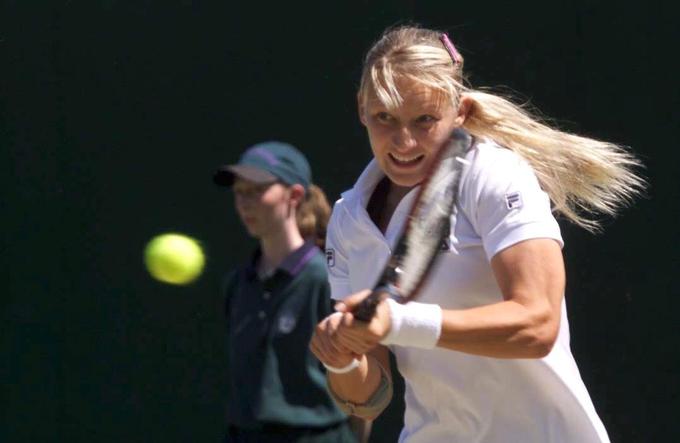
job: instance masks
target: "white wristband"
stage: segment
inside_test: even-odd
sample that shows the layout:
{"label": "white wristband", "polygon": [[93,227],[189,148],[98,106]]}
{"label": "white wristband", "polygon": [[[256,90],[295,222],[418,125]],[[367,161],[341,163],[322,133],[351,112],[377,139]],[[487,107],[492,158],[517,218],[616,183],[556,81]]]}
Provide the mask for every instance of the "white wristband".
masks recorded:
{"label": "white wristband", "polygon": [[341,368],[337,368],[332,366],[327,365],[324,363],[322,363],[326,369],[330,372],[338,374],[344,374],[349,372],[353,370],[358,367],[359,367],[360,363],[358,359],[353,359],[351,363]]}
{"label": "white wristband", "polygon": [[391,318],[391,328],[388,334],[381,342],[381,344],[388,345],[408,346],[429,349],[435,348],[441,333],[442,311],[440,305],[411,302],[405,304],[401,304],[389,298],[387,300],[390,308]]}

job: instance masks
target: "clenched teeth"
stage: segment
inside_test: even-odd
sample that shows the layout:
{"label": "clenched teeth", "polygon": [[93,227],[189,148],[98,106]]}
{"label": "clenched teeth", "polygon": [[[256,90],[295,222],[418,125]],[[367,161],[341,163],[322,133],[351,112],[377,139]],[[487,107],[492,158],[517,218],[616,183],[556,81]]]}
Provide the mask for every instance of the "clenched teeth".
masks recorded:
{"label": "clenched teeth", "polygon": [[418,155],[410,157],[408,157],[393,153],[389,154],[395,159],[401,162],[414,162],[412,161],[418,160],[424,156],[422,155]]}

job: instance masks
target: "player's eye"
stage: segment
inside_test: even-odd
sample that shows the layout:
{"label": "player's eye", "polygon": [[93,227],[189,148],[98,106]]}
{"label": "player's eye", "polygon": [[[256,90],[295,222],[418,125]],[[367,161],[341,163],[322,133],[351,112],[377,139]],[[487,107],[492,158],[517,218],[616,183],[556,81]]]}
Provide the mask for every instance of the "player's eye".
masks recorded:
{"label": "player's eye", "polygon": [[425,114],[427,115],[423,115],[419,116],[416,120],[416,123],[424,125],[428,125],[433,123],[437,121],[439,119],[431,115],[429,115]]}
{"label": "player's eye", "polygon": [[378,122],[385,123],[391,123],[394,119],[389,113],[385,112],[379,112],[375,114],[375,118]]}

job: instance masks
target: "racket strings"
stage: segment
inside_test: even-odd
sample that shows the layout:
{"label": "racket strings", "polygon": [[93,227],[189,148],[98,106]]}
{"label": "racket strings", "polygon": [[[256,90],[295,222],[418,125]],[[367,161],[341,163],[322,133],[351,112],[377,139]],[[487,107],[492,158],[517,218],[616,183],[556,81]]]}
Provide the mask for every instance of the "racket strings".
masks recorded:
{"label": "racket strings", "polygon": [[409,223],[409,232],[405,242],[406,250],[400,261],[399,268],[401,272],[397,273],[397,286],[401,294],[411,294],[416,290],[440,249],[441,242],[450,233],[450,217],[454,208],[460,173],[463,164],[468,163],[459,157],[456,152],[451,152],[443,158],[430,179],[423,186],[421,197]]}

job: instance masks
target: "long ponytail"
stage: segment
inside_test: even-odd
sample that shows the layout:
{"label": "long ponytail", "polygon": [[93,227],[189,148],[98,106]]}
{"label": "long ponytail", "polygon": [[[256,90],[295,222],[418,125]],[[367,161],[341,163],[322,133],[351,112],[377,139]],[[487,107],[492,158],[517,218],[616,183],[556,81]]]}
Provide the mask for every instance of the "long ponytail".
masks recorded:
{"label": "long ponytail", "polygon": [[555,210],[574,223],[590,231],[598,230],[599,223],[593,216],[598,213],[613,215],[619,207],[630,203],[635,195],[644,188],[645,182],[634,172],[640,165],[639,161],[624,148],[615,144],[564,132],[550,127],[521,107],[499,96],[475,90],[467,90],[461,94],[472,99],[472,106],[464,125],[471,134],[482,137],[487,137],[512,150],[529,162],[544,190],[549,194]]}

